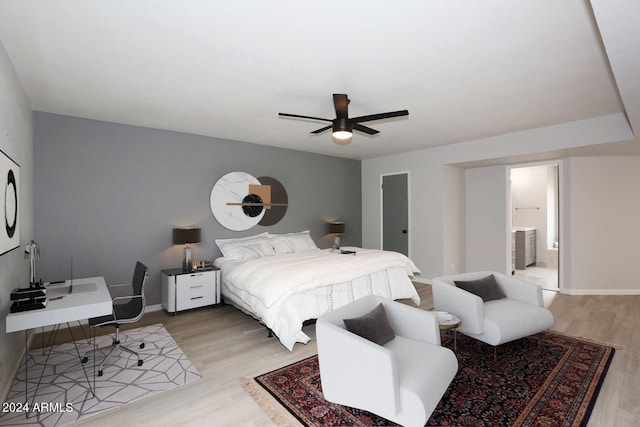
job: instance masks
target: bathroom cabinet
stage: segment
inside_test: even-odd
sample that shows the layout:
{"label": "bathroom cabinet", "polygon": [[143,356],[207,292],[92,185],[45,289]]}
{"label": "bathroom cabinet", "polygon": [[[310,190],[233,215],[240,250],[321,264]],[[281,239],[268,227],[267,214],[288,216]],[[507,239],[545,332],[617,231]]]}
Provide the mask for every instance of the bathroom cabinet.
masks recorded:
{"label": "bathroom cabinet", "polygon": [[536,263],[536,228],[522,228],[515,231],[515,258],[516,269],[524,270],[528,266]]}
{"label": "bathroom cabinet", "polygon": [[516,264],[516,244],[515,231],[512,231],[511,236],[511,275],[515,274]]}

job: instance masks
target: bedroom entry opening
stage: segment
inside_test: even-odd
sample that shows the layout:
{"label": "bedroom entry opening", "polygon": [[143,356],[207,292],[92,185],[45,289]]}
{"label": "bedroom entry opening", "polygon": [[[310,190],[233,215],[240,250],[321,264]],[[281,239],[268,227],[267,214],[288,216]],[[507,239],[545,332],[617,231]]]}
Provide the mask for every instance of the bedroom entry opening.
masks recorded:
{"label": "bedroom entry opening", "polygon": [[409,172],[402,172],[400,173],[386,174],[381,176],[381,195],[382,217],[381,248],[385,250],[399,252],[409,257],[409,196]]}
{"label": "bedroom entry opening", "polygon": [[523,167],[514,167],[510,169],[511,225],[511,272],[515,277],[540,285],[544,290],[559,291],[559,256],[561,244],[560,239],[560,184],[559,163],[546,163]]}

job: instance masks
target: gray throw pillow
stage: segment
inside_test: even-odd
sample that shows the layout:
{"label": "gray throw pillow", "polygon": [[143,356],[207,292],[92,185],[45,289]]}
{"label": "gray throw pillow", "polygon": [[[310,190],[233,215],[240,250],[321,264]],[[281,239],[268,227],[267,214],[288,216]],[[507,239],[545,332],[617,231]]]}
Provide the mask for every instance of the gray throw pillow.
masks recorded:
{"label": "gray throw pillow", "polygon": [[468,281],[454,281],[455,285],[460,288],[481,297],[484,302],[505,298],[507,298],[499,286],[493,274],[492,274],[484,278]]}
{"label": "gray throw pillow", "polygon": [[380,345],[384,344],[395,338],[395,334],[389,322],[386,312],[381,302],[377,307],[370,312],[358,318],[346,319],[343,320],[347,330],[364,338]]}

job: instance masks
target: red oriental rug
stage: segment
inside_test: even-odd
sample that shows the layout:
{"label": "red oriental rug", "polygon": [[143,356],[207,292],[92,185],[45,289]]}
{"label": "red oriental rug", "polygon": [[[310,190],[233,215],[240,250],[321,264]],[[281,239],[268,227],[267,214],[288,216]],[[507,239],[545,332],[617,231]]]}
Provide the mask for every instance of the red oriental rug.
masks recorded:
{"label": "red oriental rug", "polygon": [[[552,332],[545,332],[503,345],[498,348],[497,362],[493,358],[493,347],[458,333],[458,353],[459,371],[426,425],[431,426],[585,426],[587,422],[615,350],[610,347]],[[254,379],[305,426],[386,426],[395,424],[368,412],[344,406],[341,412],[338,406],[323,399],[317,355],[259,376]]]}

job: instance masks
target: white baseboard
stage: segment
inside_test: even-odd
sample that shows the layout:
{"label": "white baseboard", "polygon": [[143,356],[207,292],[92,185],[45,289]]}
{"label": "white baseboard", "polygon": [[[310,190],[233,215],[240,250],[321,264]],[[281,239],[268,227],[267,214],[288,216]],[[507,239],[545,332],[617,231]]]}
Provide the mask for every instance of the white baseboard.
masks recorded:
{"label": "white baseboard", "polygon": [[571,295],[634,295],[640,295],[640,289],[568,289],[564,288],[560,290],[561,293]]}

